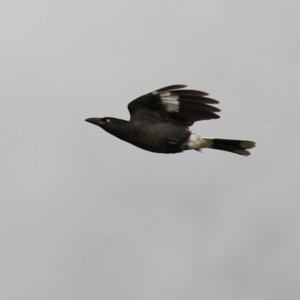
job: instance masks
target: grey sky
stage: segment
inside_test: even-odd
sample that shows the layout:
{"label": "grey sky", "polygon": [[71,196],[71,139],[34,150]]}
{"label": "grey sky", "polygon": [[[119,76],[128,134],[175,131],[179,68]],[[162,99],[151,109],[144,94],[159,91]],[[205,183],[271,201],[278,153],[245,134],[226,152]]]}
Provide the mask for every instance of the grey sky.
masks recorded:
{"label": "grey sky", "polygon": [[[0,299],[89,299],[231,299],[297,299],[300,293],[299,276],[300,263],[299,220],[299,131],[300,59],[300,1],[1,1],[0,6],[0,48],[1,154],[0,267]],[[139,96],[168,84],[188,84],[190,88],[203,90],[220,101],[221,119],[196,123],[191,131],[206,136],[255,140],[258,144],[249,158],[205,148],[202,154],[192,151],[174,155],[164,155],[147,152],[119,140],[96,127],[84,122],[84,118],[111,116],[128,119],[127,103]]]}

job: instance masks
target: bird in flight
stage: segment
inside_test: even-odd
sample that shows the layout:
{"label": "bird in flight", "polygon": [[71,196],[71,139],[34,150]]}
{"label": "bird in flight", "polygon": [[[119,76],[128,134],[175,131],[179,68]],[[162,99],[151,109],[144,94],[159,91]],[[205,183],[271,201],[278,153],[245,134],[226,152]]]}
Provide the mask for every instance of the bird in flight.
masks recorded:
{"label": "bird in flight", "polygon": [[128,121],[111,117],[97,118],[89,118],[84,120],[100,127],[106,131],[122,140],[148,151],[159,153],[178,153],[191,149],[199,151],[204,148],[208,148],[226,151],[246,156],[250,155],[249,149],[255,147],[255,142],[246,140],[238,140],[203,137],[192,133],[189,129],[195,121],[215,119],[219,118],[217,112],[221,112],[218,108],[212,105],[220,103],[216,100],[209,98],[207,93],[196,90],[186,89],[187,85],[172,85],[157,90],[139,97],[128,104],[128,109],[130,113],[130,120]]}

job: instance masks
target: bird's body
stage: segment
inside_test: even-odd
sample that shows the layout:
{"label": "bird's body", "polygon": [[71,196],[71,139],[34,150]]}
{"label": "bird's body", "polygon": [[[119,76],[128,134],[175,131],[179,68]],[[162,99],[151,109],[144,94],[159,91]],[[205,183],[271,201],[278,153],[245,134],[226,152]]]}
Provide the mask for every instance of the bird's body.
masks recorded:
{"label": "bird's body", "polygon": [[209,94],[199,91],[182,89],[185,85],[174,85],[166,87],[140,97],[129,103],[128,106],[131,116],[129,121],[113,118],[92,118],[86,119],[86,121],[99,126],[111,134],[142,149],[153,152],[160,153],[177,153],[192,149],[200,151],[203,148],[212,148],[232,152],[246,156],[250,154],[249,149],[255,146],[255,142],[247,141],[217,139],[201,137],[192,133],[188,128],[196,121],[220,118],[216,113],[221,110],[211,105],[219,102],[206,96]]}
{"label": "bird's body", "polygon": [[111,125],[109,126],[103,127],[103,129],[117,137],[138,147],[152,152],[163,153],[175,153],[184,151],[183,143],[188,139],[191,134],[190,131],[183,127],[179,128],[172,124],[168,123],[149,123],[145,122],[141,124],[135,124],[128,121],[121,120],[110,118],[109,117]]}

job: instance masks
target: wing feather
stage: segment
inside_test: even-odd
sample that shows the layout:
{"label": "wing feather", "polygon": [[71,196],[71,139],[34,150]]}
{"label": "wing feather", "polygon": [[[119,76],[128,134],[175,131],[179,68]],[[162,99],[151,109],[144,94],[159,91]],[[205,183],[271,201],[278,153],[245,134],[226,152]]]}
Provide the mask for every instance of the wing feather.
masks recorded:
{"label": "wing feather", "polygon": [[195,121],[215,119],[220,117],[215,113],[220,111],[220,109],[212,105],[220,103],[217,100],[207,97],[208,93],[196,90],[184,89],[187,86],[178,84],[164,87],[153,92],[142,96],[129,103],[128,108],[131,115],[131,121],[136,122],[162,122],[171,121],[189,128]]}

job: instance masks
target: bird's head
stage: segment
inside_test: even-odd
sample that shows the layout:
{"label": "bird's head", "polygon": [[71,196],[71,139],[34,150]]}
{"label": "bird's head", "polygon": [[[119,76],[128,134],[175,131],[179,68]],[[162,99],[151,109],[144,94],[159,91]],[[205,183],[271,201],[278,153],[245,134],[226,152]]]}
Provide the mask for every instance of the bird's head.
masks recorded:
{"label": "bird's head", "polygon": [[85,121],[95,125],[99,126],[103,128],[112,124],[113,122],[114,124],[114,118],[106,117],[104,118],[89,118],[85,120]]}
{"label": "bird's head", "polygon": [[103,118],[89,118],[85,120],[85,121],[98,126],[102,128],[104,130],[118,137],[120,137],[122,134],[124,130],[124,126],[129,122],[127,121],[115,118],[109,117],[105,117]]}

